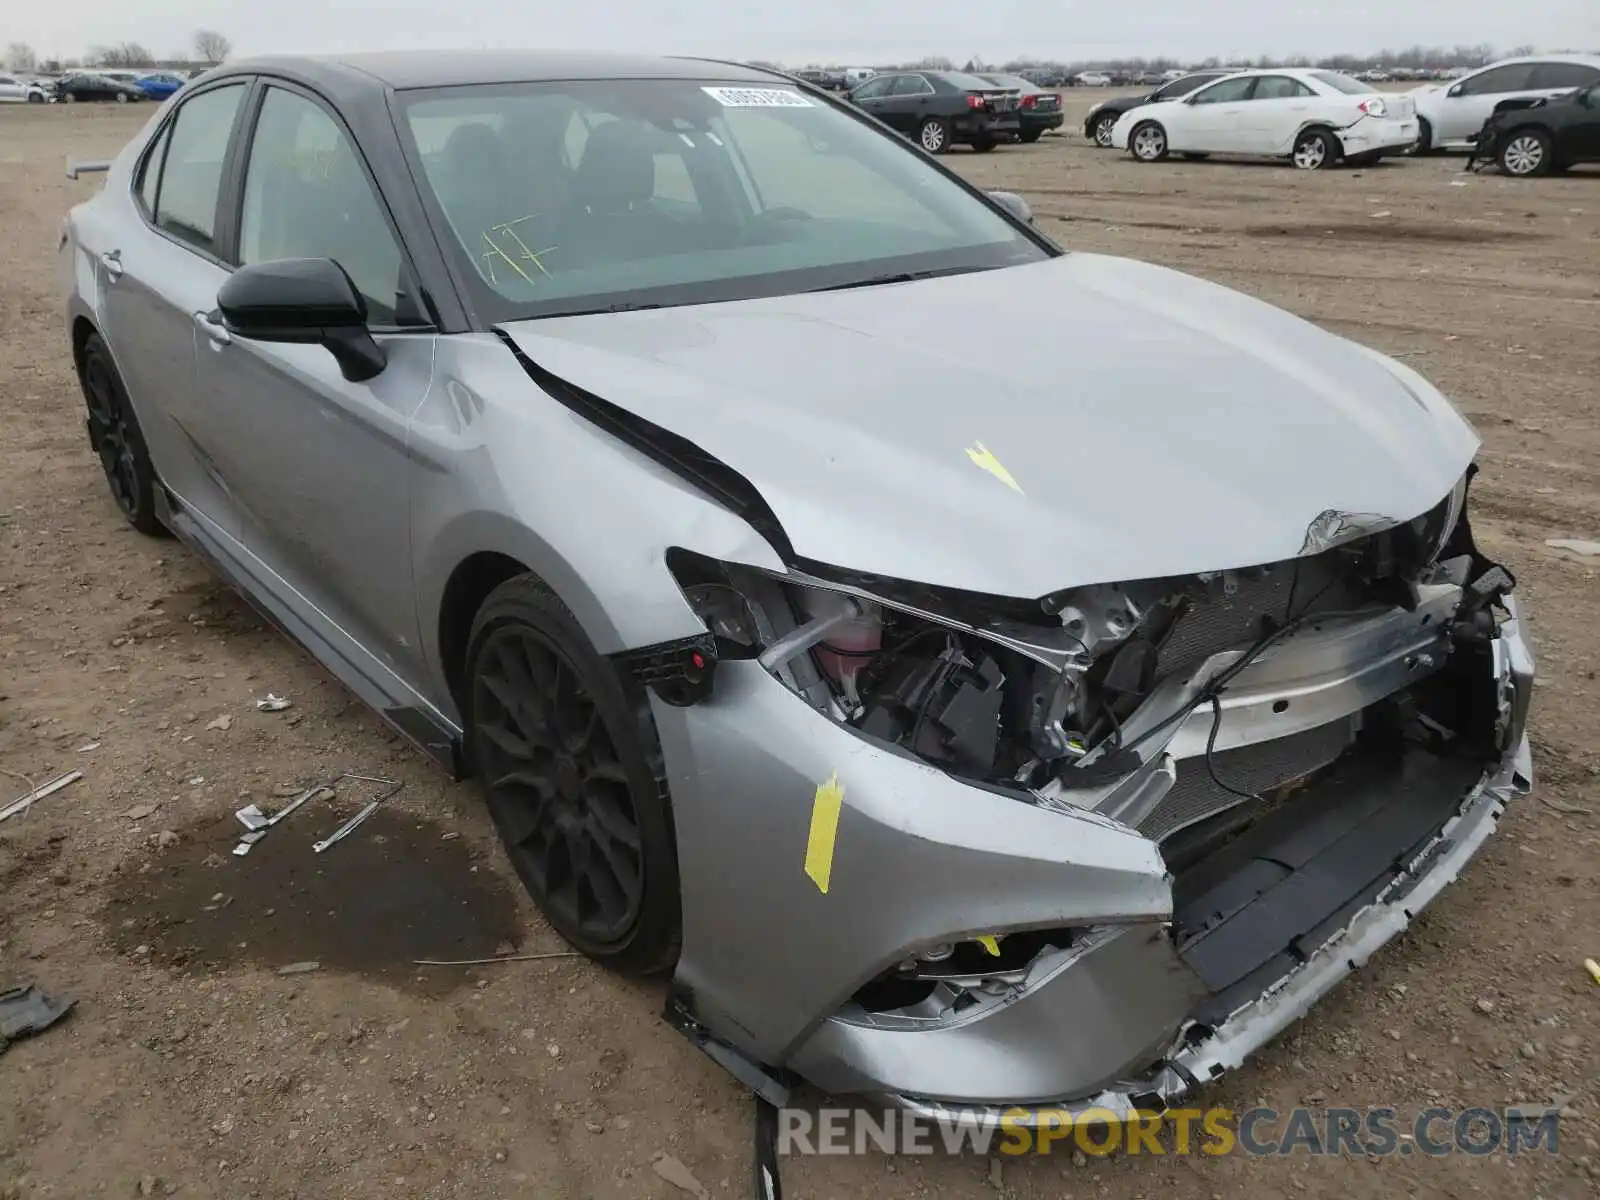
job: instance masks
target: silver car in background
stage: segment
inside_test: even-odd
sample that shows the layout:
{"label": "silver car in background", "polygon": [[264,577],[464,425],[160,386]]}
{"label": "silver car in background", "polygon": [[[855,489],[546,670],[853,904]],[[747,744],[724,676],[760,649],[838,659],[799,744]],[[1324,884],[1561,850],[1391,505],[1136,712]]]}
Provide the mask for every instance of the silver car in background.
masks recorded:
{"label": "silver car in background", "polygon": [[795,1078],[932,1112],[1037,1103],[1156,1109],[1242,1061],[1392,937],[1460,871],[1531,776],[1524,731],[1534,669],[1508,574],[1474,546],[1467,509],[1477,438],[1453,406],[1414,371],[1245,296],[1154,265],[1062,250],[1032,227],[1016,197],[988,197],[848,105],[782,75],[714,62],[559,54],[435,53],[233,62],[189,86],[111,164],[103,191],[73,210],[61,243],[67,333],[87,404],[87,432],[123,513],[140,531],[176,533],[393,725],[456,773],[478,775],[511,863],[556,929],[582,951],[625,972],[672,971],[668,1018],[769,1098]]}

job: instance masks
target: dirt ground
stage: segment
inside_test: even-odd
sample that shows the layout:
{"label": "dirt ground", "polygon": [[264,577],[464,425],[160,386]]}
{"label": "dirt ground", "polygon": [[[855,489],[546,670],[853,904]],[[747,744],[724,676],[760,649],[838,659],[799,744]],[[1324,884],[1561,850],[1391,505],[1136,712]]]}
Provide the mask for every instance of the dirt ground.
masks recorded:
{"label": "dirt ground", "polygon": [[[86,778],[0,828],[0,986],[28,981],[78,999],[70,1019],[0,1056],[0,1198],[166,1195],[189,1197],[678,1197],[651,1162],[672,1154],[716,1197],[749,1194],[752,1108],[735,1083],[659,1020],[661,986],[624,982],[574,957],[466,969],[413,966],[413,960],[561,950],[511,878],[473,789],[452,784],[230,594],[179,544],[143,539],[122,525],[87,447],[60,314],[54,250],[60,217],[101,184],[62,177],[66,158],[110,156],[136,131],[149,109],[13,107],[0,117],[0,767],[40,780],[80,767]],[[1534,723],[1539,787],[1419,923],[1247,1066],[1202,1095],[1216,1105],[1454,1107],[1564,1103],[1559,1156],[1352,1159],[1044,1158],[992,1165],[980,1158],[862,1156],[785,1161],[790,1197],[1163,1197],[1594,1196],[1600,1172],[1600,993],[1581,963],[1600,954],[1600,639],[1595,628],[1599,561],[1546,548],[1548,537],[1600,538],[1600,173],[1532,181],[1461,175],[1459,160],[1435,159],[1320,173],[1216,161],[1145,166],[1089,147],[1071,125],[1061,138],[949,160],[983,185],[1019,190],[1064,245],[1158,261],[1249,292],[1408,362],[1456,398],[1484,437],[1474,523],[1482,543],[1517,572],[1541,661]],[[325,856],[309,850],[378,785],[346,782],[238,859],[232,810],[349,770],[405,784],[387,812]],[[1072,329],[1061,330],[1063,394],[1074,387]],[[283,713],[255,709],[268,691],[293,701]],[[6,775],[0,801],[22,793],[22,780]],[[1068,93],[1074,123],[1091,99]]]}

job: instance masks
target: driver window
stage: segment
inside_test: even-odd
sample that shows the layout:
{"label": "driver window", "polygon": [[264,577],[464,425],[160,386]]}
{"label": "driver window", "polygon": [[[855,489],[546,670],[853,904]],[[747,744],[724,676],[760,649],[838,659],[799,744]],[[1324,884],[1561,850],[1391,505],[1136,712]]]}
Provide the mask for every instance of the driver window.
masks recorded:
{"label": "driver window", "polygon": [[867,99],[883,97],[889,94],[890,90],[897,82],[900,77],[894,76],[880,76],[866,82],[856,89],[854,95],[860,99]]}
{"label": "driver window", "polygon": [[394,324],[401,282],[401,252],[359,157],[340,126],[315,102],[280,88],[268,87],[261,109],[247,163],[239,238],[240,265],[292,258],[330,258],[342,267],[366,302],[370,324]]}
{"label": "driver window", "polygon": [[1534,64],[1510,64],[1486,71],[1465,81],[1460,88],[1461,95],[1487,95],[1513,92],[1530,89]]}
{"label": "driver window", "polygon": [[1247,99],[1256,80],[1252,75],[1240,78],[1225,79],[1195,94],[1194,104],[1208,104],[1241,101]]}

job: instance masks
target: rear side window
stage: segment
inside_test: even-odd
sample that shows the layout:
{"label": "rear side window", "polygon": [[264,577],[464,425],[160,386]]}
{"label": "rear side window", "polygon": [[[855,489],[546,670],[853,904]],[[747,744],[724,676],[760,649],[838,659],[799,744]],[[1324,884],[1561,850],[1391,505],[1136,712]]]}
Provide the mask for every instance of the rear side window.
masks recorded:
{"label": "rear side window", "polygon": [[163,162],[171,132],[172,126],[170,122],[163,127],[154,144],[146,155],[140,170],[137,192],[141,206],[148,217],[156,211],[157,194]]}
{"label": "rear side window", "polygon": [[1179,79],[1158,90],[1155,94],[1160,99],[1172,99],[1187,95],[1204,85],[1214,81],[1220,77],[1213,75],[1195,75]]}
{"label": "rear side window", "polygon": [[1287,76],[1266,76],[1258,78],[1252,99],[1258,100],[1298,98],[1314,95],[1309,88],[1297,80]]}
{"label": "rear side window", "polygon": [[1576,89],[1600,83],[1600,69],[1576,63],[1540,63],[1535,69],[1529,86],[1533,89]]}
{"label": "rear side window", "polygon": [[204,92],[186,101],[178,110],[166,139],[164,161],[154,207],[156,227],[206,252],[215,253],[216,217],[223,165],[237,113],[246,90],[242,83]]}

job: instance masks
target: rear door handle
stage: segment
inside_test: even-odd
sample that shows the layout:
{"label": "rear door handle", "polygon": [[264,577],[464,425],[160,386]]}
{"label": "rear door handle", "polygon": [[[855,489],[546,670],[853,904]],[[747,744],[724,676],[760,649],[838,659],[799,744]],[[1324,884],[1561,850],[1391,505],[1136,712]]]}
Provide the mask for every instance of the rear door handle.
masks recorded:
{"label": "rear door handle", "polygon": [[113,249],[100,255],[100,262],[107,275],[110,282],[116,282],[123,274],[125,269],[122,264],[120,250]]}
{"label": "rear door handle", "polygon": [[230,334],[222,324],[219,314],[196,311],[193,315],[194,323],[210,340],[216,346],[225,346],[231,343],[232,339]]}

